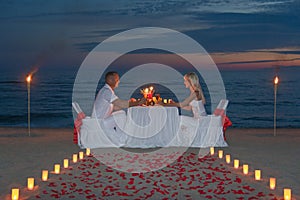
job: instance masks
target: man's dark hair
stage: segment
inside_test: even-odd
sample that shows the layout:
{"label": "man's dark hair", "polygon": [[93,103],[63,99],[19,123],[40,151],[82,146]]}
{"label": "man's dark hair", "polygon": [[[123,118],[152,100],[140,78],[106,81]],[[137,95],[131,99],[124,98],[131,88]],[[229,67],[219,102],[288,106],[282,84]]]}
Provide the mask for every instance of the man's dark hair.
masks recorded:
{"label": "man's dark hair", "polygon": [[114,71],[109,71],[111,72],[107,72],[105,75],[105,81],[109,80],[107,79],[109,78],[117,74],[118,74],[118,73]]}

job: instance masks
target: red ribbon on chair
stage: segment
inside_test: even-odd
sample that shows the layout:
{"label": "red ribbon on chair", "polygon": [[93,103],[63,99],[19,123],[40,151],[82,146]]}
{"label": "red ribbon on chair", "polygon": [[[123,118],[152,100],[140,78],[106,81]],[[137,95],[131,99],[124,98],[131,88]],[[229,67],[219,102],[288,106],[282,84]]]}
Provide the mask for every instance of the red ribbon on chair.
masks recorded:
{"label": "red ribbon on chair", "polygon": [[86,118],[85,117],[85,114],[82,112],[78,114],[77,117],[74,122],[73,140],[74,145],[75,144],[78,144],[78,136],[80,133],[80,128],[82,124],[82,119]]}
{"label": "red ribbon on chair", "polygon": [[218,116],[222,116],[223,132],[224,140],[226,140],[225,133],[226,129],[230,126],[232,126],[232,122],[231,121],[225,114],[225,110],[223,109],[217,109],[219,108],[215,109],[214,114],[214,115]]}
{"label": "red ribbon on chair", "polygon": [[223,118],[225,114],[223,113],[225,113],[224,109],[222,109],[216,108],[213,114],[217,116],[222,116]]}

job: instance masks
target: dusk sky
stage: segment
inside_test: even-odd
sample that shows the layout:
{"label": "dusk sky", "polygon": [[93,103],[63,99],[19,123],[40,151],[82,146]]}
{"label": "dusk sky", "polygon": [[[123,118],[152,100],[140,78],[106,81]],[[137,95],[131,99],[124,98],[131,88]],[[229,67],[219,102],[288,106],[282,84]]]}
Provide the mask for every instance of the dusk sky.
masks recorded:
{"label": "dusk sky", "polygon": [[0,35],[1,69],[22,69],[22,71],[28,71],[35,67],[69,67],[78,68],[86,56],[94,47],[107,38],[122,31],[139,27],[161,27],[173,29],[186,34],[200,43],[208,52],[219,67],[237,67],[241,68],[256,67],[300,66],[300,1],[288,0],[252,0],[248,1],[236,0],[212,0],[197,0],[193,1],[183,0],[166,1],[162,0],[116,0],[112,1],[80,0],[62,0],[42,1],[26,0],[22,1],[0,1],[0,12],[1,30]]}

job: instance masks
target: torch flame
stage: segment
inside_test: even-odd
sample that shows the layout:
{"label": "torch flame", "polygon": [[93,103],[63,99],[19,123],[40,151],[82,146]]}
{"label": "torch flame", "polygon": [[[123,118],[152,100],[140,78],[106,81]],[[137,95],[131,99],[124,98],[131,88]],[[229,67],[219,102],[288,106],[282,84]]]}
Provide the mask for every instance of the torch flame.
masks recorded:
{"label": "torch flame", "polygon": [[274,84],[277,85],[279,81],[279,78],[276,76],[274,80]]}
{"label": "torch flame", "polygon": [[31,81],[31,74],[26,77],[26,80],[29,84]]}

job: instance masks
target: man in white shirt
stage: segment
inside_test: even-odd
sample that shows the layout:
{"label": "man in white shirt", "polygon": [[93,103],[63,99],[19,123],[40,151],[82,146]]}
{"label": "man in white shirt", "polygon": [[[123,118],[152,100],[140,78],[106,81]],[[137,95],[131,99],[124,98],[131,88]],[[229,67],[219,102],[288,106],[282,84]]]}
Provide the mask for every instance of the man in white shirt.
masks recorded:
{"label": "man in white shirt", "polygon": [[109,117],[114,112],[112,111],[116,111],[133,106],[142,105],[147,100],[143,98],[139,101],[133,102],[131,102],[124,100],[119,99],[118,96],[115,95],[114,90],[118,85],[120,81],[119,80],[119,76],[117,72],[107,72],[105,76],[105,83],[104,87],[100,89],[95,100],[93,109],[92,116],[99,119],[103,119]]}

